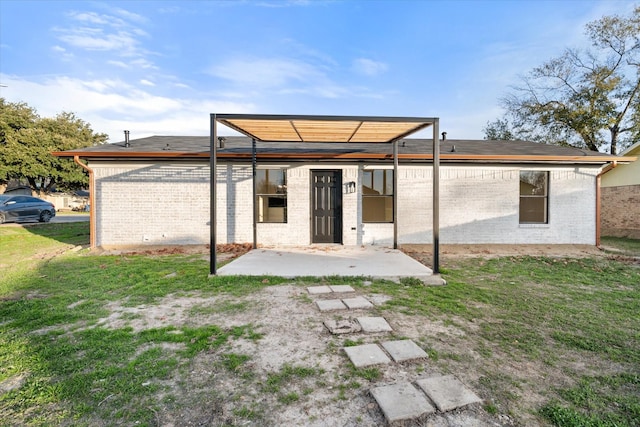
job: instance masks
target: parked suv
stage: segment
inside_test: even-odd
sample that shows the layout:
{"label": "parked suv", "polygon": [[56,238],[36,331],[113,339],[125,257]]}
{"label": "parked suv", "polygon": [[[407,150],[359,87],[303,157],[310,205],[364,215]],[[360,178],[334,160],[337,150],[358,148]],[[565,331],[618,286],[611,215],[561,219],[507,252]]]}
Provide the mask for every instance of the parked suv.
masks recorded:
{"label": "parked suv", "polygon": [[36,220],[42,222],[48,222],[56,215],[55,206],[50,202],[31,196],[17,195],[13,196],[7,195],[0,195],[0,224],[7,222],[19,222],[32,220]]}

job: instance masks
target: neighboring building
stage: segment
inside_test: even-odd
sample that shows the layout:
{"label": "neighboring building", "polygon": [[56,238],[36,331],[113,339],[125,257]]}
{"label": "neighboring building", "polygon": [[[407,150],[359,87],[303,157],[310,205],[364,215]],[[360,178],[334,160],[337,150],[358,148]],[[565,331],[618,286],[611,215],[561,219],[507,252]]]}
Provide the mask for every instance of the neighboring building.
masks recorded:
{"label": "neighboring building", "polygon": [[[315,243],[335,243],[347,245],[392,245],[395,225],[399,244],[432,242],[433,174],[431,140],[402,138],[398,145],[398,177],[394,176],[392,146],[388,144],[353,143],[310,143],[306,144],[263,142],[257,145],[256,201],[256,233],[258,245],[307,245]],[[597,229],[597,177],[605,165],[618,158],[609,155],[572,148],[526,142],[509,142],[478,140],[441,140],[439,216],[440,242],[474,244],[595,244]],[[207,244],[210,236],[209,137],[155,136],[54,154],[86,160],[92,175],[95,246]],[[253,238],[253,184],[251,139],[246,137],[225,137],[224,146],[217,147],[217,242],[251,242]]]}
{"label": "neighboring building", "polygon": [[[636,161],[626,164],[617,164],[602,175],[601,188],[601,231],[603,235],[623,237],[629,237],[640,239],[640,161]],[[640,157],[640,141],[619,154],[624,157]]]}

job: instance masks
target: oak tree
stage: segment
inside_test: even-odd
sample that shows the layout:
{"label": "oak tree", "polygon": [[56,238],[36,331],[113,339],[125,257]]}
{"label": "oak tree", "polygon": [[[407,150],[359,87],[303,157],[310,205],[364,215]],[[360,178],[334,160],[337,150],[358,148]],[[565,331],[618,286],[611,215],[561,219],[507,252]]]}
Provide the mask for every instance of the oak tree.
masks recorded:
{"label": "oak tree", "polygon": [[640,7],[636,7],[629,16],[607,16],[586,25],[586,33],[591,43],[590,49],[566,49],[563,54],[544,63],[521,78],[521,84],[515,87],[501,102],[506,111],[504,118],[488,123],[484,130],[487,140],[499,135],[505,139],[523,139],[562,145],[569,145],[596,151],[608,151],[615,155],[620,147],[628,146],[640,140]]}
{"label": "oak tree", "polygon": [[69,159],[63,159],[53,156],[50,152],[82,148],[101,144],[107,142],[107,135],[93,132],[90,125],[69,112],[63,112],[52,118],[41,118],[32,107],[24,103],[10,103],[0,97],[0,182],[12,179],[26,179],[33,192],[44,194],[55,188],[69,190],[79,189],[87,186],[88,180],[85,171]]}

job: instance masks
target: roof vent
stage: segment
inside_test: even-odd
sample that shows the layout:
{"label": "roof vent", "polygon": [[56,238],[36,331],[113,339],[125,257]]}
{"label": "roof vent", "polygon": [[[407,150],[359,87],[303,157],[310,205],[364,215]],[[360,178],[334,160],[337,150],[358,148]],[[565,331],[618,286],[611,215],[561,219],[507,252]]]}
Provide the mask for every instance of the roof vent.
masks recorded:
{"label": "roof vent", "polygon": [[225,144],[226,138],[221,136],[219,136],[218,139],[219,144],[219,148],[225,148]]}
{"label": "roof vent", "polygon": [[455,145],[452,145],[451,152],[456,152],[456,150]]}
{"label": "roof vent", "polygon": [[447,139],[446,138],[447,132],[442,132],[441,135],[442,135],[442,139],[443,141]]}
{"label": "roof vent", "polygon": [[130,148],[129,133],[129,131],[128,130],[124,130],[125,140],[125,148]]}
{"label": "roof vent", "polygon": [[168,151],[172,149],[171,148],[169,144],[167,143],[165,147],[163,149],[164,151]]}

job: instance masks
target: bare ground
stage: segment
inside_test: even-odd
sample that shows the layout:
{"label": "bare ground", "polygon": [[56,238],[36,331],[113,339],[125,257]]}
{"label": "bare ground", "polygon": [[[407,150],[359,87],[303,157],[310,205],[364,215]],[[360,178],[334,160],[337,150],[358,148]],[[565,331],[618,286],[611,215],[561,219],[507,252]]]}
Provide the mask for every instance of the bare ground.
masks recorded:
{"label": "bare ground", "polygon": [[[184,365],[171,380],[164,383],[157,401],[168,402],[154,414],[157,424],[164,426],[208,426],[237,425],[374,426],[385,425],[385,420],[369,391],[374,386],[444,374],[454,374],[486,402],[444,414],[438,413],[405,425],[412,426],[486,426],[539,425],[543,423],[532,411],[548,399],[547,391],[555,387],[567,386],[573,381],[561,371],[569,365],[575,373],[600,369],[609,372],[617,370],[616,366],[597,366],[598,361],[566,359],[553,366],[544,363],[515,360],[498,347],[486,349],[492,356],[478,354],[479,342],[473,332],[480,327],[472,320],[458,319],[442,321],[392,310],[379,311],[394,329],[393,335],[369,334],[331,335],[323,325],[324,320],[377,314],[378,310],[328,314],[317,311],[314,300],[323,296],[309,296],[305,287],[292,283],[288,285],[274,286],[244,297],[218,296],[214,297],[170,295],[155,304],[131,307],[117,300],[108,307],[112,314],[100,321],[103,326],[113,328],[131,327],[137,330],[167,326],[200,326],[214,324],[224,328],[251,324],[263,336],[258,341],[240,338],[214,351],[201,353]],[[362,343],[380,342],[395,337],[410,338],[427,351],[431,350],[447,358],[383,366],[377,379],[369,380],[356,374],[342,349],[347,340]],[[486,257],[510,255],[533,255],[582,257],[602,254],[599,249],[591,246],[505,245],[447,245],[442,247],[441,257],[446,262],[462,257]],[[283,371],[287,366],[313,368],[315,373],[305,378],[295,378],[283,383],[277,391],[266,389],[269,376]],[[428,265],[431,246],[405,245],[403,250]],[[223,358],[230,354],[249,356],[247,362],[233,371],[223,368]],[[136,252],[151,255],[184,252],[185,247],[168,250],[144,249]],[[357,292],[374,302],[384,303],[386,295],[366,293],[366,287]],[[233,258],[247,249],[234,248],[224,257]]]}

